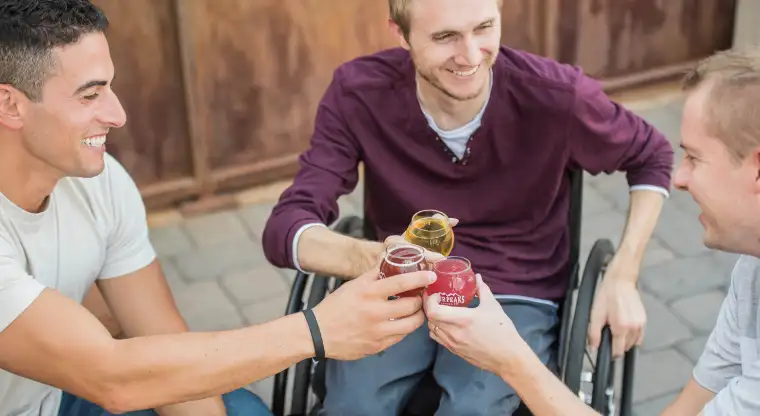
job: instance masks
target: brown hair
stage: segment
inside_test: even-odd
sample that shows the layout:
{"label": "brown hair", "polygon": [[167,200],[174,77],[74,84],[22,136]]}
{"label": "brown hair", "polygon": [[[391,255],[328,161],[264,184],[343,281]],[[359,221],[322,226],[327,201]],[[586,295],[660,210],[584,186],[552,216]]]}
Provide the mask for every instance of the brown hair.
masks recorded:
{"label": "brown hair", "polygon": [[[408,42],[410,29],[411,27],[409,11],[411,4],[413,0],[388,0],[390,16],[390,19],[399,26],[405,38]],[[501,8],[504,0],[496,0]]]}
{"label": "brown hair", "polygon": [[704,120],[708,134],[722,141],[735,161],[741,161],[760,144],[760,47],[754,46],[745,48],[721,51],[699,62],[683,79],[683,90],[689,92],[702,87],[707,88],[706,94]]}

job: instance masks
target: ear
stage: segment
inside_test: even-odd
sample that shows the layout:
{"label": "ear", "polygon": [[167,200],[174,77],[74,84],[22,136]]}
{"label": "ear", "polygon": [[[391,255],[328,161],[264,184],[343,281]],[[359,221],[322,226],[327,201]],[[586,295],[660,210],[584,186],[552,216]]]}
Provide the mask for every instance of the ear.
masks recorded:
{"label": "ear", "polygon": [[388,21],[389,31],[392,37],[398,40],[400,46],[406,50],[410,50],[410,46],[401,29],[399,25],[389,18]]}
{"label": "ear", "polygon": [[6,84],[0,84],[0,125],[13,130],[20,129],[23,125],[22,117],[23,113],[23,107],[28,100],[26,98],[18,89]]}

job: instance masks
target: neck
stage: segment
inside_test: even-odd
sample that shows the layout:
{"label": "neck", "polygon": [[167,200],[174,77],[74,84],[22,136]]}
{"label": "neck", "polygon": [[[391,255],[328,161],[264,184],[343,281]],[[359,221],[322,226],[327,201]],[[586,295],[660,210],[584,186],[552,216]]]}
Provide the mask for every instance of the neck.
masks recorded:
{"label": "neck", "polygon": [[13,139],[7,140],[0,137],[0,193],[13,203],[27,212],[36,213],[40,212],[44,209],[47,199],[62,176],[52,168],[30,154],[20,146],[14,146],[21,141]]}
{"label": "neck", "polygon": [[418,98],[423,109],[432,117],[435,122],[441,129],[448,130],[455,129],[465,125],[474,119],[486,103],[490,90],[490,77],[489,83],[476,97],[466,100],[457,100],[448,96],[439,89],[417,74]]}

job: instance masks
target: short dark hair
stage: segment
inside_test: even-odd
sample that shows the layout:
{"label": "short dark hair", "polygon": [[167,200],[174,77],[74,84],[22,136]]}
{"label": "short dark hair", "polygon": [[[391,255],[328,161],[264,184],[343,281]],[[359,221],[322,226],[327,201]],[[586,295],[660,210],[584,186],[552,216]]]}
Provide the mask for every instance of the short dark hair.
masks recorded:
{"label": "short dark hair", "polygon": [[0,0],[0,84],[8,84],[22,92],[32,101],[39,102],[42,98],[42,86],[56,65],[52,52],[53,48],[76,43],[83,35],[96,32],[105,32],[109,24],[105,14],[88,0]]}

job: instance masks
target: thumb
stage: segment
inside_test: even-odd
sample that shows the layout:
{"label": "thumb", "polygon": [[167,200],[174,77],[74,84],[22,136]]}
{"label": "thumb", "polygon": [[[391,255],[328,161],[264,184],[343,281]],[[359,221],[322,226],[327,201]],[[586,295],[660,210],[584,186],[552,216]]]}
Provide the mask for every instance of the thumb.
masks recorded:
{"label": "thumb", "polygon": [[456,218],[449,218],[449,223],[451,227],[455,227],[459,222],[460,221]]}
{"label": "thumb", "polygon": [[478,273],[477,275],[476,273],[477,287],[478,296],[482,304],[485,301],[496,301],[494,296],[488,285],[483,282],[482,276]]}

